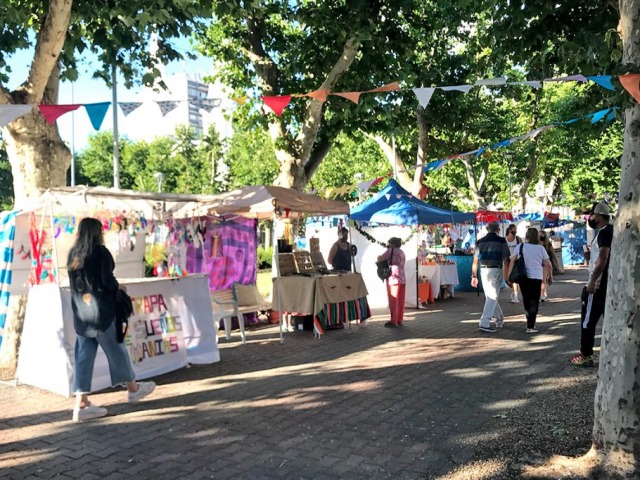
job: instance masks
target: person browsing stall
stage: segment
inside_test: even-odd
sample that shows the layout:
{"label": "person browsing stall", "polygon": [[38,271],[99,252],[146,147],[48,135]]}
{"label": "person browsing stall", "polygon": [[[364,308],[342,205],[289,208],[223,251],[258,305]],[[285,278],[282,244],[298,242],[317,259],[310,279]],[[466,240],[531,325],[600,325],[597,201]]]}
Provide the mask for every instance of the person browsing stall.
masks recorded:
{"label": "person browsing stall", "polygon": [[[517,234],[517,228],[515,224],[510,224],[507,229],[507,232],[505,237],[510,253],[510,257],[514,255],[515,249],[517,245],[523,243],[521,238]],[[510,300],[511,303],[519,303],[519,288],[518,284],[512,284],[512,294]]]}
{"label": "person browsing stall", "polygon": [[348,236],[349,232],[347,228],[344,227],[339,230],[339,238],[332,246],[328,256],[328,263],[333,266],[333,270],[340,271],[351,271],[351,246],[348,240]]}
{"label": "person browsing stall", "polygon": [[391,319],[383,325],[389,328],[403,327],[404,312],[406,289],[405,262],[406,258],[404,253],[401,249],[402,243],[401,239],[397,237],[391,237],[388,242],[388,247],[386,251],[376,259],[378,262],[386,260],[389,264],[391,269],[391,275],[386,281],[388,300]]}
{"label": "person browsing stall", "polygon": [[[478,283],[478,268],[481,267],[480,272],[485,298],[485,302],[479,323],[479,331],[487,333],[496,333],[496,327],[501,328],[504,323],[504,316],[498,301],[500,289],[509,265],[509,250],[506,240],[498,235],[499,223],[494,221],[487,224],[487,234],[478,241],[473,260],[471,286],[477,289]],[[490,324],[495,317],[495,327]]]}
{"label": "person browsing stall", "polygon": [[75,345],[73,390],[76,394],[76,401],[72,417],[72,421],[84,421],[106,416],[108,410],[92,404],[88,398],[98,346],[102,346],[108,362],[112,385],[126,384],[128,402],[136,402],[153,392],[155,388],[155,382],[136,382],[129,355],[124,343],[118,343],[116,329],[116,295],[120,287],[113,273],[115,262],[110,252],[104,245],[102,221],[92,218],[85,218],[80,221],[76,240],[69,253],[67,264],[71,293],[74,326],[77,336]]}
{"label": "person browsing stall", "polygon": [[[548,255],[544,247],[540,244],[539,233],[536,228],[530,227],[527,231],[525,237],[526,243],[521,244],[516,248],[515,253],[511,258],[511,265],[509,269],[509,275],[517,260],[520,256],[524,256],[527,278],[519,284],[522,294],[527,326],[525,333],[530,334],[537,334],[536,321],[539,307],[541,291],[541,286],[543,281],[553,283],[553,275],[551,263]],[[507,279],[507,285],[513,285]]]}

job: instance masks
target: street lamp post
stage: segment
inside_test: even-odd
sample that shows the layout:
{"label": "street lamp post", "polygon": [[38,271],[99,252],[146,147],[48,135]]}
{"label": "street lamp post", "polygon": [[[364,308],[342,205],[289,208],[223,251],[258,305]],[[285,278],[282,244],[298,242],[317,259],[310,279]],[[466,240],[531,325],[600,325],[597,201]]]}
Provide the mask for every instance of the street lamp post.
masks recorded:
{"label": "street lamp post", "polygon": [[512,151],[508,151],[504,153],[504,155],[507,161],[508,173],[508,178],[509,200],[509,212],[512,213],[512,196],[511,173],[511,166],[515,153]]}

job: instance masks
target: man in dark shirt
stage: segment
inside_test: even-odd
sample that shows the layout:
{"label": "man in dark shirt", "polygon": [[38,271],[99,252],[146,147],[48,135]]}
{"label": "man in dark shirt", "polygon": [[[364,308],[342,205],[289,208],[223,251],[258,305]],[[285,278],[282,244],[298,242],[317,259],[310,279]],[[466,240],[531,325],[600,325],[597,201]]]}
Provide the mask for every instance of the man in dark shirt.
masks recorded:
{"label": "man in dark shirt", "polygon": [[581,327],[581,344],[580,353],[569,360],[574,366],[593,366],[593,350],[595,339],[595,332],[598,321],[604,315],[608,277],[609,258],[613,235],[613,226],[609,223],[610,217],[610,208],[604,203],[598,203],[593,208],[588,220],[589,227],[600,230],[592,242],[590,248],[591,254],[589,264],[589,280],[582,292]]}
{"label": "man in dark shirt", "polygon": [[[479,330],[486,333],[495,333],[497,328],[503,327],[504,321],[504,316],[498,301],[499,292],[503,281],[508,272],[510,252],[506,240],[502,237],[498,236],[499,226],[498,222],[488,222],[487,227],[488,234],[477,242],[472,269],[471,285],[475,288],[478,284],[477,272],[479,263],[481,267],[481,275],[483,290],[485,294],[485,305],[479,323]],[[496,322],[496,328],[489,323],[495,316]]]}

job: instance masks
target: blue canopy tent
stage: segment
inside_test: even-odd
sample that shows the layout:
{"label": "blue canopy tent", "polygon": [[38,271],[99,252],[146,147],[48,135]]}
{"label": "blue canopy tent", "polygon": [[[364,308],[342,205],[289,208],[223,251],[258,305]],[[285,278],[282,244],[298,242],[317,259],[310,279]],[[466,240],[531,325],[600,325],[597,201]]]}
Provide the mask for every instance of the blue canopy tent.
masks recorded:
{"label": "blue canopy tent", "polygon": [[351,209],[350,220],[363,221],[373,223],[401,225],[462,223],[475,221],[475,214],[456,212],[432,206],[413,196],[398,184],[395,180],[391,179],[385,187],[375,196],[363,203]]}
{"label": "blue canopy tent", "polygon": [[[351,220],[380,224],[393,225],[414,225],[447,224],[474,222],[476,218],[475,213],[463,213],[444,209],[432,206],[411,195],[394,180],[390,180],[386,186],[376,195],[362,204],[351,209],[350,214]],[[417,290],[417,275],[418,267],[416,258],[416,268],[415,285]],[[414,294],[407,290],[407,296]],[[411,281],[408,274],[407,283]],[[418,301],[416,289],[416,306]]]}

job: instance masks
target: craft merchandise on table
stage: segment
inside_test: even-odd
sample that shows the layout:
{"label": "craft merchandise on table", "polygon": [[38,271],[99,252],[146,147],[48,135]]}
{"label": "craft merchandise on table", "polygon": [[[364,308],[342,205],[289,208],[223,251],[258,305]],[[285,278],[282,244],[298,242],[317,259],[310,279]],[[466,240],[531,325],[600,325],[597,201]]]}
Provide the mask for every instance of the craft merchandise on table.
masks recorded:
{"label": "craft merchandise on table", "polygon": [[454,296],[454,287],[459,284],[459,279],[456,263],[446,259],[440,256],[435,259],[430,259],[425,261],[418,265],[418,278],[425,279],[430,283],[433,297],[437,298],[441,297],[441,287],[446,287],[446,294],[449,298]]}

